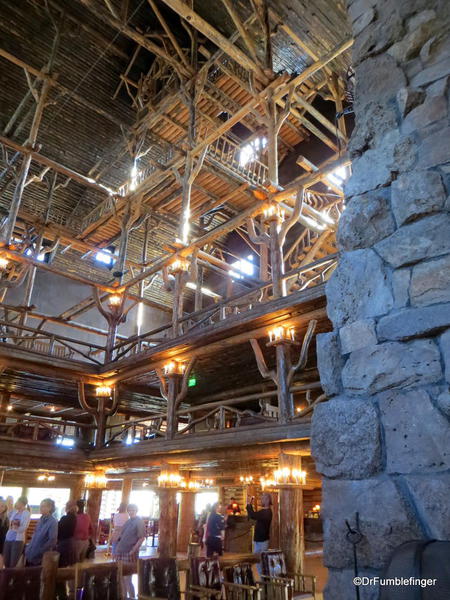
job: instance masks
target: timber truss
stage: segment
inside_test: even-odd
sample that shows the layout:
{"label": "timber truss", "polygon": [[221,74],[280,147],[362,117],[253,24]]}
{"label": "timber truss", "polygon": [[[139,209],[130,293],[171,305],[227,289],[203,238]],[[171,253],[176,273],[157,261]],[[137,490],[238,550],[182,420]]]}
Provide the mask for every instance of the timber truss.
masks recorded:
{"label": "timber truss", "polygon": [[[346,85],[342,67],[353,40],[345,38],[323,52],[311,47],[262,0],[253,0],[251,14],[241,14],[230,0],[220,0],[234,29],[227,37],[182,0],[147,1],[158,32],[144,31],[133,22],[132,2],[121,3],[79,0],[81,7],[97,22],[123,36],[133,46],[110,102],[126,101],[131,121],[125,122],[63,82],[56,70],[67,21],[76,19],[54,0],[44,3],[55,33],[51,53],[43,66],[31,64],[2,47],[0,58],[24,73],[28,89],[0,135],[2,208],[0,263],[0,366],[13,383],[4,386],[0,417],[0,437],[3,441],[27,437],[43,446],[73,438],[78,458],[94,444],[88,431],[96,431],[94,457],[110,465],[133,459],[136,441],[156,455],[175,448],[201,450],[214,434],[226,447],[228,432],[233,429],[237,446],[257,439],[269,443],[308,437],[308,422],[315,403],[324,399],[316,375],[308,380],[305,367],[312,336],[327,327],[323,287],[336,265],[335,230],[344,207],[342,184],[334,175],[349,168],[347,127],[344,115]],[[58,105],[73,102],[97,118],[121,128],[120,139],[84,174],[48,154],[39,137],[49,105]],[[263,379],[272,381],[243,394],[205,395],[192,406],[188,400],[189,379],[199,362],[245,344]],[[6,408],[22,372],[71,383],[82,411],[63,421],[32,414],[15,416]],[[34,305],[34,292],[38,276],[59,277],[85,290],[83,299],[52,314]],[[274,71],[274,44],[287,38],[305,62],[300,72]],[[287,339],[275,345],[276,365],[271,369],[270,347],[262,352],[258,343],[272,326],[296,329],[300,347],[290,347]],[[125,332],[124,322],[144,307],[164,316],[164,323],[147,331]],[[126,387],[140,389],[148,404],[140,419],[116,420],[128,410],[120,395]],[[235,269],[240,257],[229,238],[239,239],[254,256],[257,271],[245,277]],[[295,149],[304,143],[319,143],[325,158],[316,164]],[[282,160],[294,155],[298,170],[280,184]],[[313,103],[320,97],[334,104],[336,119],[330,121]],[[111,270],[101,269],[94,259],[101,251],[111,258]],[[94,309],[102,326],[85,323],[83,316]],[[294,414],[294,395],[303,394],[306,405]],[[112,390],[101,401],[95,395],[95,387]],[[25,142],[18,134],[29,125]],[[258,32],[258,45],[248,31]]]}

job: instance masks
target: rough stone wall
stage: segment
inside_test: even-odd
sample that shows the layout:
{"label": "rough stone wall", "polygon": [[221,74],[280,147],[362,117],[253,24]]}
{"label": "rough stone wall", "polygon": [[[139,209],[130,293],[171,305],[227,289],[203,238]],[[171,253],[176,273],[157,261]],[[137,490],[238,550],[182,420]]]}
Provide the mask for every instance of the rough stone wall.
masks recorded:
{"label": "rough stone wall", "polygon": [[[448,0],[348,0],[348,11],[355,38],[353,57],[356,74],[355,129],[349,146],[354,170],[346,188],[346,207],[338,231],[340,264],[327,286],[328,310],[335,331],[318,336],[317,345],[321,381],[330,400],[315,409],[312,431],[312,450],[319,471],[323,474],[324,561],[329,570],[329,581],[325,594],[326,600],[351,600],[356,597],[352,583],[353,571],[352,547],[345,538],[347,518],[353,525],[358,511],[363,539],[358,548],[360,573],[380,574],[394,548],[406,540],[426,538],[450,539],[450,144],[449,103],[450,45]],[[378,599],[378,588],[360,588],[361,600]]]}

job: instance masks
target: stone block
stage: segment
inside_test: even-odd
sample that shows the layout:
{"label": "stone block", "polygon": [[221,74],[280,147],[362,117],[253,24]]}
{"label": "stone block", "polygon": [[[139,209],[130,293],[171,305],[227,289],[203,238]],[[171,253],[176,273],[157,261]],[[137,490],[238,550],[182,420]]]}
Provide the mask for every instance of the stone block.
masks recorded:
{"label": "stone block", "polygon": [[450,468],[450,422],[433,404],[429,395],[425,390],[421,389],[407,392],[393,391],[382,393],[378,398],[384,434],[386,457],[386,468],[388,473],[411,473],[416,472],[445,470]]}
{"label": "stone block", "polygon": [[363,113],[356,115],[355,120],[355,128],[351,136],[349,143],[349,151],[352,157],[359,156],[368,149],[384,143],[384,137],[386,133],[395,130],[399,127],[399,120],[397,111],[394,101],[387,104],[381,104],[372,100],[365,108]]}
{"label": "stone block", "polygon": [[360,34],[375,18],[375,10],[372,8],[370,8],[363,13],[354,21],[352,29],[355,36]]}
{"label": "stone block", "polygon": [[[329,568],[327,582],[325,587],[323,596],[324,600],[352,600],[356,597],[355,586],[353,583],[354,573],[354,569],[337,570]],[[378,585],[359,586],[359,600],[379,600],[380,589]],[[362,569],[359,574],[361,577],[365,576],[372,578],[376,575],[381,576],[381,572],[377,573],[371,570],[370,572]]]}
{"label": "stone block", "polygon": [[437,212],[443,208],[446,196],[445,191],[440,174],[432,171],[413,171],[399,176],[392,184],[392,208],[396,221],[399,226],[420,216],[430,213]]}
{"label": "stone block", "polygon": [[418,475],[411,475],[405,478],[413,499],[423,520],[425,520],[427,528],[430,532],[431,537],[440,540],[450,540],[450,473],[434,473],[436,474]]}
{"label": "stone block", "polygon": [[[378,103],[383,104],[395,99],[397,92],[406,85],[406,77],[394,58],[386,54],[381,55],[368,58],[356,67],[357,94],[355,100],[355,110],[356,114],[366,107],[375,97]],[[367,33],[368,37],[372,37],[376,33],[374,28],[369,28],[372,30]],[[378,38],[377,43],[385,43],[379,39]],[[360,44],[357,39],[354,44]],[[389,72],[389,77],[385,76]]]}
{"label": "stone block", "polygon": [[450,419],[450,392],[446,391],[441,393],[440,393],[436,399],[436,404],[439,409],[444,415]]}
{"label": "stone block", "polygon": [[442,372],[438,347],[432,340],[415,340],[407,343],[395,342],[387,342],[371,347],[367,347],[351,354],[342,370],[342,380],[345,391],[352,394],[361,395],[373,394],[390,389],[402,388],[406,389],[439,381],[442,376]]}
{"label": "stone block", "polygon": [[[389,55],[393,57],[397,62],[401,64],[417,56],[428,39],[433,36],[433,16],[430,20],[421,22],[411,30],[399,41],[391,46],[387,51]],[[430,13],[434,11],[429,11]]]}
{"label": "stone block", "polygon": [[423,306],[437,303],[450,302],[450,253],[446,256],[414,266],[412,270],[410,290],[410,297],[411,305],[416,306]]}
{"label": "stone block", "polygon": [[329,332],[316,335],[316,345],[317,361],[321,383],[323,390],[327,396],[334,396],[342,392],[341,372],[344,362],[341,353],[337,334],[333,332]]}
{"label": "stone block", "polygon": [[375,332],[375,325],[373,319],[362,320],[356,321],[341,328],[339,332],[342,354],[347,354],[357,350],[377,343],[377,338]]}
{"label": "stone block", "polygon": [[421,538],[420,529],[413,512],[405,501],[401,490],[389,476],[383,475],[360,481],[328,480],[323,481],[321,512],[324,522],[324,562],[326,566],[345,569],[353,567],[353,548],[346,538],[347,528],[344,521],[349,520],[350,525],[355,526],[356,522],[355,513],[359,513],[360,529],[363,537],[357,548],[358,552],[358,563],[361,568],[369,568],[382,569],[387,563],[394,548],[407,540]]}
{"label": "stone block", "polygon": [[405,308],[381,318],[377,327],[377,336],[379,341],[392,340],[403,340],[426,335],[434,335],[439,332],[450,326],[450,303],[414,308]]}
{"label": "stone block", "polygon": [[369,400],[339,396],[317,406],[313,414],[311,438],[311,451],[316,463],[316,469],[328,477],[334,477],[350,479],[360,479],[372,476],[381,469],[381,443],[379,421],[375,407]]}
{"label": "stone block", "polygon": [[409,289],[411,274],[411,269],[406,268],[395,270],[392,275],[392,286],[394,298],[394,308],[399,308],[404,307],[408,304],[409,300]]}
{"label": "stone block", "polygon": [[447,114],[447,99],[443,96],[427,96],[426,100],[419,106],[411,111],[406,117],[402,125],[402,132],[408,134],[421,129],[435,122],[446,118]]}
{"label": "stone block", "polygon": [[396,97],[397,99],[397,106],[401,116],[404,117],[412,110],[418,106],[423,102],[425,98],[425,94],[423,91],[408,87],[404,87],[399,90]]}
{"label": "stone block", "polygon": [[389,203],[390,189],[382,188],[351,199],[341,217],[337,234],[338,247],[346,251],[369,247],[393,233],[395,229],[395,225]]}
{"label": "stone block", "polygon": [[448,162],[450,154],[450,127],[444,127],[440,127],[436,130],[431,130],[430,135],[425,135],[422,141],[419,159],[417,165],[418,168],[423,169],[434,167]]}
{"label": "stone block", "polygon": [[343,254],[337,267],[327,284],[326,291],[328,301],[327,308],[329,316],[336,327],[341,327],[348,323],[365,318],[369,318],[388,313],[393,308],[393,296],[388,280],[388,276],[382,261],[372,249],[361,249]]}
{"label": "stone block", "polygon": [[395,268],[419,262],[420,260],[432,258],[450,253],[450,215],[446,213],[439,213],[405,225],[401,227],[390,236],[376,244],[375,248],[379,255],[391,266]]}
{"label": "stone block", "polygon": [[448,383],[450,383],[450,329],[442,334],[439,341],[439,345],[444,363],[445,373],[445,378]]}

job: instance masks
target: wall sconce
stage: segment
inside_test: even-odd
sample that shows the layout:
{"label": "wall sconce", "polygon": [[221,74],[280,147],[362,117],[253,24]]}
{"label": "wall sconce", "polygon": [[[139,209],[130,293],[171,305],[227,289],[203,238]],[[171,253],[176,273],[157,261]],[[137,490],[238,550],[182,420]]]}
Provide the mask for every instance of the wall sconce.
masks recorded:
{"label": "wall sconce", "polygon": [[266,222],[275,221],[281,224],[284,220],[285,216],[285,212],[278,203],[272,203],[263,209],[263,217]]}
{"label": "wall sconce", "polygon": [[107,485],[107,479],[104,473],[91,473],[86,475],[84,481],[86,489],[106,489]]}
{"label": "wall sconce", "polygon": [[114,310],[119,308],[122,302],[122,296],[119,294],[111,294],[108,298],[108,305],[110,309]]}
{"label": "wall sconce", "polygon": [[100,385],[96,387],[96,396],[100,398],[107,398],[111,397],[112,393],[112,388],[109,386],[104,385]]}
{"label": "wall sconce", "polygon": [[178,361],[172,360],[164,365],[163,368],[164,375],[168,376],[171,375],[177,375],[182,376],[185,372],[186,368],[186,364]]}
{"label": "wall sconce", "polygon": [[37,480],[40,481],[46,481],[51,482],[55,480],[55,476],[47,473],[46,474],[42,474],[37,477]]}
{"label": "wall sconce", "polygon": [[283,343],[295,344],[295,331],[294,327],[286,327],[282,325],[279,325],[272,328],[268,331],[269,341],[267,346],[271,346]]}
{"label": "wall sconce", "polygon": [[175,274],[184,272],[188,272],[190,264],[189,261],[183,258],[176,258],[168,267],[168,269],[171,274]]}

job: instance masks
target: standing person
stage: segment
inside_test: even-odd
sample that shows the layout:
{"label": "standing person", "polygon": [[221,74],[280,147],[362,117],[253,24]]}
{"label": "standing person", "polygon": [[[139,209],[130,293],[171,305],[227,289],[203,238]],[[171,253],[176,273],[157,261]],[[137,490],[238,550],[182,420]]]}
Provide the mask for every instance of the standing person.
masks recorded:
{"label": "standing person", "polygon": [[113,515],[112,524],[113,529],[111,537],[112,551],[113,556],[114,554],[118,539],[119,540],[122,529],[126,522],[128,521],[129,517],[127,510],[127,506],[125,502],[122,502],[119,506],[117,511],[115,515]]}
{"label": "standing person", "polygon": [[9,528],[8,507],[6,501],[0,496],[0,569],[3,568],[3,551],[6,534]]}
{"label": "standing person", "polygon": [[211,510],[211,505],[212,504],[208,503],[205,508],[202,512],[199,518],[198,525],[198,534],[200,539],[201,549],[204,547],[206,539],[206,524],[210,514]]}
{"label": "standing person", "polygon": [[83,562],[86,558],[89,543],[89,539],[93,537],[94,532],[90,516],[84,512],[85,506],[85,501],[82,499],[78,499],[76,503],[78,510],[76,517],[76,525],[74,533],[74,547],[76,562]]}
{"label": "standing person", "polygon": [[6,500],[8,516],[9,518],[14,509],[14,501],[13,497],[9,495],[10,496],[7,496]]}
{"label": "standing person", "polygon": [[[254,497],[252,497],[246,508],[250,518],[256,521],[254,536],[253,549],[254,553],[260,553],[269,550],[270,531],[272,516],[272,500],[271,495],[267,493],[263,493],[261,499],[262,509],[255,511],[253,507]],[[261,575],[261,567],[259,562],[256,568]]]}
{"label": "standing person", "polygon": [[229,505],[227,507],[227,513],[230,515],[239,515],[241,514],[241,510],[239,505],[234,497],[232,497],[231,496]]}
{"label": "standing person", "polygon": [[73,500],[69,500],[66,504],[66,514],[62,516],[58,524],[57,551],[60,553],[59,566],[62,567],[70,566],[76,563],[74,536],[77,521],[77,503]]}
{"label": "standing person", "polygon": [[30,512],[27,508],[28,504],[28,500],[25,496],[21,496],[17,500],[9,518],[10,521],[9,528],[6,534],[4,546],[4,561],[5,567],[16,567],[23,551],[26,534],[30,519]]}
{"label": "standing person", "polygon": [[220,557],[223,553],[222,536],[225,528],[225,522],[224,518],[220,513],[221,505],[218,501],[212,505],[210,516],[209,514],[206,526],[206,554],[209,559],[214,554],[218,554]]}
{"label": "standing person", "polygon": [[40,502],[40,510],[41,516],[36,526],[34,533],[30,542],[25,549],[26,566],[37,566],[41,564],[43,555],[45,552],[53,550],[56,547],[58,535],[58,522],[54,515],[55,509],[55,503],[51,498],[46,498]]}
{"label": "standing person", "polygon": [[[114,549],[113,557],[115,560],[133,564],[137,562],[140,547],[145,539],[145,525],[143,520],[137,516],[138,508],[135,504],[129,504],[127,510],[129,518],[123,526]],[[122,592],[124,598],[135,598],[135,591],[132,582],[132,576],[123,576],[123,588]]]}

